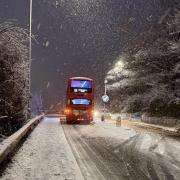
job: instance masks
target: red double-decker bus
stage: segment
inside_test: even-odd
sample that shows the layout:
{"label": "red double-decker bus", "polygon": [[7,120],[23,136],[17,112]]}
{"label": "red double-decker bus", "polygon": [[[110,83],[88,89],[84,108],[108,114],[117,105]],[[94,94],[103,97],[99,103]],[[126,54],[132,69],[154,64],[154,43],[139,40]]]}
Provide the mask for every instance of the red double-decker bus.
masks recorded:
{"label": "red double-decker bus", "polygon": [[79,121],[83,121],[88,123],[92,121],[93,121],[94,105],[94,80],[89,78],[83,77],[73,77],[68,80],[67,94],[66,105],[65,113],[66,115],[66,119],[67,123],[71,123]]}

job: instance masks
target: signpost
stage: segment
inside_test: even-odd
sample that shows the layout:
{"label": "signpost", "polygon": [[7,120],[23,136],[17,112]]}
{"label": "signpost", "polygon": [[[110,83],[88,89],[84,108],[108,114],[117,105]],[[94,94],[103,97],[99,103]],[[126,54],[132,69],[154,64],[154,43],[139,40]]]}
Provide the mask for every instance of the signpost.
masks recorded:
{"label": "signpost", "polygon": [[104,104],[104,111],[103,109],[104,113],[101,118],[102,121],[104,121],[104,119],[106,108],[106,103],[109,102],[109,96],[106,94],[107,88],[106,86],[108,82],[105,78],[104,84],[105,90],[104,91],[104,95],[102,96],[102,100]]}
{"label": "signpost", "polygon": [[103,102],[106,103],[109,101],[109,96],[107,95],[103,95],[102,98]]}

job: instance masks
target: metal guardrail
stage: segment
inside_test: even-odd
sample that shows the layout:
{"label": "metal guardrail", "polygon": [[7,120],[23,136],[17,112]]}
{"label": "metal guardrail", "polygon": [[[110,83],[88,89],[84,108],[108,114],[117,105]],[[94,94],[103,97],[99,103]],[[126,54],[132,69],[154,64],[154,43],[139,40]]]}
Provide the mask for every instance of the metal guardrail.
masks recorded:
{"label": "metal guardrail", "polygon": [[29,122],[16,132],[6,139],[0,144],[0,163],[1,163],[8,158],[11,153],[12,155],[12,153],[16,148],[24,137],[31,131],[35,128],[37,124],[41,121],[44,116],[45,115],[41,115],[41,116],[36,117],[30,120]]}

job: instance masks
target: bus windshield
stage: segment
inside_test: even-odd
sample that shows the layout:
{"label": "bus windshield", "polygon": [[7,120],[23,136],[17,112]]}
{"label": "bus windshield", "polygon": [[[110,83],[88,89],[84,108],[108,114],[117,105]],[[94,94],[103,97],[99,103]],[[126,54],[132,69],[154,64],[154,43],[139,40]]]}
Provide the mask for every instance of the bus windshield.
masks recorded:
{"label": "bus windshield", "polygon": [[71,102],[73,105],[90,105],[91,104],[91,100],[85,99],[72,99]]}

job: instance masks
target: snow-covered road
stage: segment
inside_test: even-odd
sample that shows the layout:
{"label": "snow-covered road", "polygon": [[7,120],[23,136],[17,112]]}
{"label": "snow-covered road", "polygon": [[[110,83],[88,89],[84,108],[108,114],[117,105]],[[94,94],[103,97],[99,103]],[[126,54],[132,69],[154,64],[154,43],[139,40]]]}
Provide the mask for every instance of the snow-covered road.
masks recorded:
{"label": "snow-covered road", "polygon": [[144,180],[148,179],[155,180],[180,180],[180,141],[176,139],[169,138],[158,134],[142,131],[142,132],[133,130],[133,129],[122,127],[118,127],[113,123],[109,121],[103,122],[96,120],[95,124],[89,125],[68,125],[64,124],[63,127],[66,136],[72,148],[77,161],[80,168],[85,179],[91,180],[95,179],[122,180],[126,179],[135,180]]}
{"label": "snow-covered road", "polygon": [[68,180],[72,179],[77,180],[83,179],[88,180],[139,180],[180,180],[180,140],[144,131],[137,131],[133,129],[124,127],[118,127],[111,121],[102,122],[98,120],[89,125],[82,125],[78,124],[74,125],[61,124],[58,118],[49,117],[44,119],[35,129],[27,139],[8,165],[0,179],[5,180],[35,180],[55,180]]}

